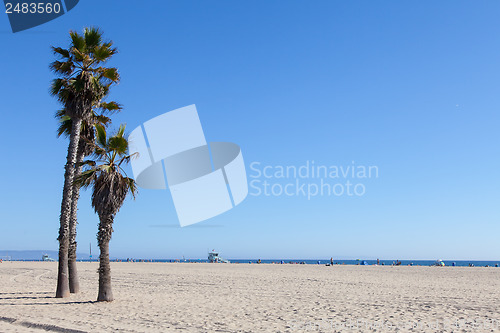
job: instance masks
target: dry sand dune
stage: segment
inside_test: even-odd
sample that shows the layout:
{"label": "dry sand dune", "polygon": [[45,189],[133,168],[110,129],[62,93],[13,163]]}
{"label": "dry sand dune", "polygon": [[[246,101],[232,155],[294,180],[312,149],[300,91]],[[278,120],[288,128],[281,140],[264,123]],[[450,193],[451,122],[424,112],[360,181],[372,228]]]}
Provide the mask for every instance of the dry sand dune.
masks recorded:
{"label": "dry sand dune", "polygon": [[97,263],[79,263],[82,293],[63,299],[54,299],[57,264],[45,262],[5,262],[0,265],[0,332],[198,332],[303,332],[307,331],[336,332],[398,331],[403,332],[483,332],[498,331],[500,323],[500,268],[352,266],[224,264],[155,263],[112,263],[112,270],[115,301],[111,303],[96,303],[97,291]]}

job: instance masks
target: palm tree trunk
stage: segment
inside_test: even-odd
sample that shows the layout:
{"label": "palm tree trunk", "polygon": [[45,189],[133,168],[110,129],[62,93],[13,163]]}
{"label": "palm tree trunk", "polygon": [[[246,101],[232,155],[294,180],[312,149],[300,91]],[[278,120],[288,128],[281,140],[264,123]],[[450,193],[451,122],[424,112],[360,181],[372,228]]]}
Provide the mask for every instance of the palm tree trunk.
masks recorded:
{"label": "palm tree trunk", "polygon": [[[78,222],[77,221],[77,214],[79,195],[79,189],[77,186],[73,186],[72,195],[71,210],[71,214],[69,224],[69,247],[68,258],[69,280],[69,285],[70,293],[78,293],[80,290],[78,275],[77,273],[76,256],[77,245],[76,238],[77,231],[76,230]],[[74,180],[81,173],[82,169],[81,162],[83,162],[85,155],[84,149],[80,146],[78,150],[75,169],[74,174]]]}
{"label": "palm tree trunk", "polygon": [[98,242],[100,250],[99,282],[99,288],[98,297],[97,301],[112,301],[113,297],[111,285],[111,276],[109,256],[109,244],[111,237],[112,231],[113,231],[112,227],[114,216],[112,215],[107,215],[103,216],[100,216],[100,219],[98,235]]}
{"label": "palm tree trunk", "polygon": [[69,145],[68,149],[67,160],[65,167],[65,176],[63,190],[63,195],[61,207],[59,237],[59,252],[58,277],[56,293],[56,297],[59,298],[68,297],[70,294],[69,288],[68,269],[69,232],[69,224],[71,212],[71,207],[73,183],[74,170],[77,154],[77,149],[79,141],[82,121],[81,119],[73,119]]}

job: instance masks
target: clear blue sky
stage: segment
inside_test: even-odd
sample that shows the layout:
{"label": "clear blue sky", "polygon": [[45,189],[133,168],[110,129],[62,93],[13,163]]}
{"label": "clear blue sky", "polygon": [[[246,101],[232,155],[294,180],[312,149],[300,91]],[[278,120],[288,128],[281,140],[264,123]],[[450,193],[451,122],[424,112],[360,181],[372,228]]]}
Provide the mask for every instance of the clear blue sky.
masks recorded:
{"label": "clear blue sky", "polygon": [[[498,1],[249,1],[146,1],[138,2],[83,0],[69,13],[49,23],[12,35],[6,14],[0,13],[0,86],[2,126],[0,217],[0,249],[57,249],[57,234],[67,141],[56,137],[56,122],[52,115],[60,106],[47,92],[52,77],[47,65],[54,59],[49,46],[68,46],[68,30],[98,25],[121,51],[110,64],[119,67],[122,80],[110,95],[126,107],[114,120],[115,126],[124,121],[130,130],[156,115],[190,104],[196,104],[208,141],[228,141],[240,144],[249,174],[252,161],[267,165],[303,165],[307,160],[324,165],[377,165],[380,177],[364,181],[367,189],[363,197],[279,197],[249,196],[242,204],[220,216],[191,227],[179,228],[169,191],[141,190],[136,201],[127,200],[116,218],[110,255],[120,257],[176,258],[180,257],[205,258],[207,249],[217,248],[228,258],[302,258],[473,259],[496,260],[500,259],[500,30]],[[79,252],[87,252],[90,241],[96,248],[97,217],[90,206],[89,193],[84,193],[80,202]]]}

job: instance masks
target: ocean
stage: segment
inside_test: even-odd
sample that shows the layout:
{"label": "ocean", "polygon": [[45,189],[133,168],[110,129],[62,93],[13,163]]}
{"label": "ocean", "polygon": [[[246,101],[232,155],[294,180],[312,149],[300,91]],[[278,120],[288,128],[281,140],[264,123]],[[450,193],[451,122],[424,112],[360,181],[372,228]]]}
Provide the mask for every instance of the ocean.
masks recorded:
{"label": "ocean", "polygon": [[[262,259],[260,263],[267,264],[292,264],[323,265],[330,264],[330,259]],[[496,261],[458,260],[443,260],[445,266],[467,267],[471,265],[475,267],[491,267],[500,266],[500,260]],[[203,263],[207,263],[208,259],[151,259],[129,258],[135,262],[170,262]],[[373,265],[377,264],[377,260],[334,260],[334,265]],[[400,260],[402,266],[434,266],[436,262],[435,260]],[[259,259],[228,259],[230,263],[247,264],[257,264]],[[390,266],[396,264],[398,260],[380,260],[380,265]],[[125,262],[129,259],[126,258],[122,259],[113,259],[110,261],[118,261]],[[84,260],[77,260],[86,262],[93,261],[97,262],[97,259],[90,260],[86,259]],[[38,262],[42,260],[34,260]]]}

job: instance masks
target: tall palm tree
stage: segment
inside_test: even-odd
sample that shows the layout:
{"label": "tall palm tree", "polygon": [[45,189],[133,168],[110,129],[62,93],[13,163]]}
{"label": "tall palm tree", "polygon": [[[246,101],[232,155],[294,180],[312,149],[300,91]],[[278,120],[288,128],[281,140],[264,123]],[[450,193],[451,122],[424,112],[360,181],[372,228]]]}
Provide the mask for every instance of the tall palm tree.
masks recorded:
{"label": "tall palm tree", "polygon": [[117,213],[122,206],[126,197],[130,193],[135,198],[137,190],[135,182],[132,178],[128,178],[122,167],[123,164],[129,162],[132,156],[128,152],[128,142],[124,135],[125,125],[121,125],[117,133],[108,138],[105,130],[103,126],[98,124],[95,126],[96,132],[96,142],[92,160],[86,160],[83,164],[86,169],[76,178],[75,182],[78,186],[86,188],[91,186],[93,190],[92,195],[92,206],[99,217],[99,227],[97,237],[100,253],[99,280],[99,289],[97,301],[112,301],[113,297],[111,285],[111,275],[109,257],[109,244],[113,230],[113,225],[114,219]]}
{"label": "tall palm tree", "polygon": [[71,43],[68,49],[53,47],[53,53],[61,59],[51,63],[50,68],[60,77],[53,80],[50,91],[64,106],[65,114],[71,118],[72,124],[65,170],[62,202],[61,207],[59,235],[59,250],[58,279],[56,293],[56,297],[66,297],[70,295],[68,273],[69,227],[75,166],[82,124],[83,121],[88,121],[92,115],[92,106],[106,95],[111,85],[119,81],[118,69],[102,66],[118,51],[112,46],[112,42],[104,42],[102,38],[102,32],[95,28],[85,28],[82,35],[70,30]]}
{"label": "tall palm tree", "polygon": [[[94,124],[100,124],[105,127],[109,125],[111,119],[105,115],[120,111],[122,106],[115,102],[101,102],[94,107],[93,114],[89,121],[82,122],[80,137],[77,150],[77,155],[74,173],[74,179],[82,172],[82,163],[85,157],[91,154],[93,150],[94,134]],[[80,288],[76,264],[76,254],[77,246],[76,237],[78,201],[80,193],[78,187],[73,184],[71,203],[71,209],[69,225],[69,239],[68,262],[69,284],[70,293],[78,293]],[[59,127],[57,131],[58,138],[61,136],[70,137],[72,125],[72,119],[65,114],[65,109],[57,111],[55,116],[59,121]],[[100,113],[97,112],[99,109]]]}

